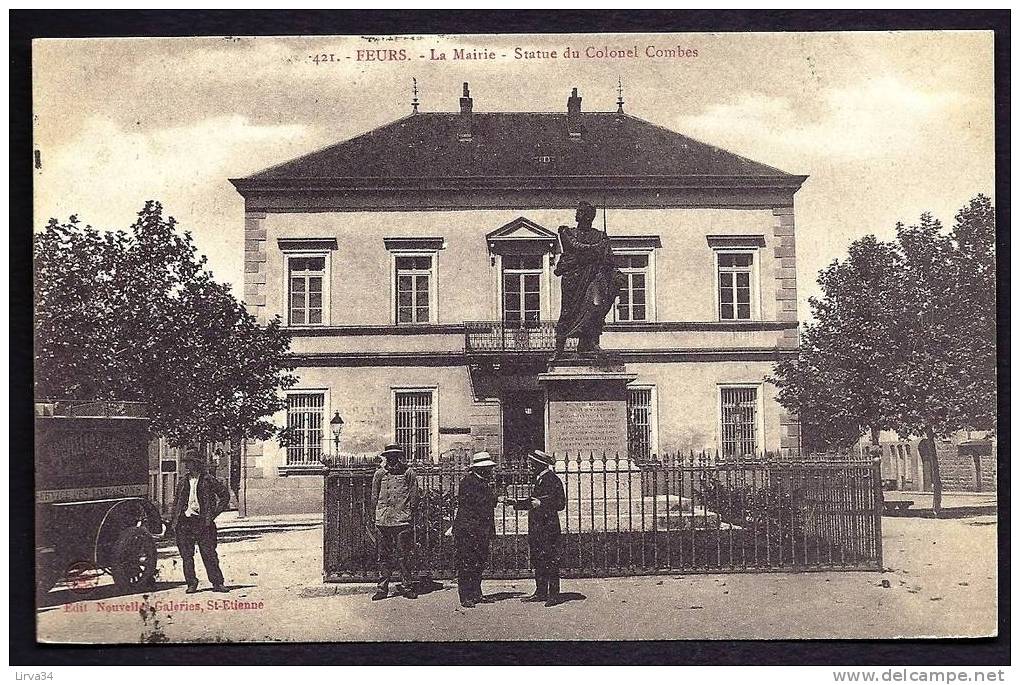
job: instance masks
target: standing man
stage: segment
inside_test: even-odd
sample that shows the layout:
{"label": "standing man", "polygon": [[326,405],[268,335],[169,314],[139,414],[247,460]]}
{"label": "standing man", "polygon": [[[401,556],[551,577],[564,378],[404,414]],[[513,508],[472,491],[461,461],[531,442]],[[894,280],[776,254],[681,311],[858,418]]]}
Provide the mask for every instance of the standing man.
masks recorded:
{"label": "standing man", "polygon": [[922,481],[929,480],[932,489],[933,501],[932,505],[934,514],[937,518],[941,515],[942,503],[942,484],[936,445],[932,434],[929,430],[919,443],[917,449],[922,462]]}
{"label": "standing man", "polygon": [[223,483],[206,472],[204,463],[195,451],[189,450],[184,458],[185,478],[179,483],[176,491],[169,531],[175,532],[187,586],[186,593],[197,593],[198,585],[194,557],[197,544],[208,578],[215,592],[229,592],[224,586],[224,579],[219,563],[217,551],[217,530],[214,519],[229,506],[229,491]]}
{"label": "standing man", "polygon": [[372,488],[372,502],[375,513],[375,522],[377,530],[379,578],[378,588],[371,600],[380,600],[388,597],[388,588],[394,562],[399,566],[402,583],[398,587],[398,593],[409,599],[417,599],[412,576],[414,545],[413,521],[419,495],[416,473],[404,461],[403,448],[398,444],[388,444],[382,453],[384,464],[374,473]]}
{"label": "standing man", "polygon": [[470,470],[460,482],[457,497],[457,509],[453,526],[456,565],[458,572],[458,590],[461,606],[472,609],[478,602],[486,602],[481,589],[482,573],[488,560],[492,538],[495,534],[495,524],[494,509],[497,499],[492,486],[492,473],[495,466],[489,453],[483,451],[473,455]]}
{"label": "standing man", "polygon": [[540,450],[533,450],[528,456],[534,480],[530,497],[514,501],[514,509],[528,511],[528,537],[531,560],[535,569],[536,591],[531,595],[522,599],[525,603],[543,601],[547,607],[561,603],[560,592],[559,563],[561,529],[559,514],[565,507],[566,502],[563,483],[553,470],[554,457]]}

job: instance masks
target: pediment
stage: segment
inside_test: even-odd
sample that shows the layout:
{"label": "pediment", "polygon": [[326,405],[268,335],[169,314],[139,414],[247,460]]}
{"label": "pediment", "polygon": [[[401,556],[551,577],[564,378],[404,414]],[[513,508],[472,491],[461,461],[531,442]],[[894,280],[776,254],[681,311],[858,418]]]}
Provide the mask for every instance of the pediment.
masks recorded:
{"label": "pediment", "polygon": [[556,252],[558,247],[558,234],[524,217],[518,217],[486,235],[486,240],[490,251],[496,253],[509,250],[520,251],[533,251]]}
{"label": "pediment", "polygon": [[488,240],[554,240],[558,237],[556,233],[524,217],[519,217],[486,235]]}

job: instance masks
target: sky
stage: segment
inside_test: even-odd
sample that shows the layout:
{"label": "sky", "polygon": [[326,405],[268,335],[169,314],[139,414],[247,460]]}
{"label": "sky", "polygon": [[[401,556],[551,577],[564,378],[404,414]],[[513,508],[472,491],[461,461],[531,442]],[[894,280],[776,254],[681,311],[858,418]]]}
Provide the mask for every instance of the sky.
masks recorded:
{"label": "sky", "polygon": [[[63,220],[72,214],[99,228],[127,228],[147,199],[156,199],[191,232],[217,278],[243,291],[243,200],[227,181],[351,137],[410,113],[412,77],[417,79],[422,111],[457,111],[462,81],[470,82],[475,111],[564,111],[571,87],[578,87],[585,111],[615,111],[619,81],[628,113],[788,172],[811,176],[796,196],[799,314],[807,320],[817,272],[864,234],[893,237],[896,222],[913,223],[927,210],[951,227],[955,212],[979,192],[994,197],[993,45],[991,32],[833,32],[829,33],[748,33],[250,38],[106,39],[42,40],[33,44],[34,146],[38,153],[34,230],[41,230],[51,216]],[[374,50],[406,52],[404,61],[366,60]],[[452,59],[455,48],[493,56],[487,59]],[[517,60],[517,49],[558,55]],[[563,57],[566,47],[577,51],[577,57]]]}

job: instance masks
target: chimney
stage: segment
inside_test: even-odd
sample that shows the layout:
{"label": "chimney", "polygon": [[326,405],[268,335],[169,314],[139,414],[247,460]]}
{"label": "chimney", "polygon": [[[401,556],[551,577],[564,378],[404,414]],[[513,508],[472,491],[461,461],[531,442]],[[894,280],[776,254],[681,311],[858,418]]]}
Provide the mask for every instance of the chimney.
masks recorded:
{"label": "chimney", "polygon": [[463,93],[460,99],[460,116],[458,128],[458,139],[464,141],[469,141],[472,137],[472,120],[471,122],[473,101],[470,95],[469,86],[468,82],[463,82]]}
{"label": "chimney", "polygon": [[578,90],[575,86],[567,102],[567,126],[570,138],[575,139],[579,139],[581,135],[580,115],[582,98],[578,96]]}

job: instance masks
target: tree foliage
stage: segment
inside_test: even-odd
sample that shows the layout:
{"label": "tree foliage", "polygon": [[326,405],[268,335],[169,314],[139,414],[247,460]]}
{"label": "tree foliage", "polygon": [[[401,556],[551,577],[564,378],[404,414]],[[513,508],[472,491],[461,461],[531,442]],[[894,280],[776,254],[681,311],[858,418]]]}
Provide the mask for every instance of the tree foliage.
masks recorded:
{"label": "tree foliage", "polygon": [[968,378],[970,386],[965,392],[966,402],[964,412],[971,427],[981,430],[995,429],[997,410],[997,354],[996,317],[997,307],[995,210],[989,197],[979,195],[957,213],[951,238],[956,247],[955,258],[960,289],[967,299],[966,303],[972,310],[966,324],[965,334],[960,337],[960,355],[971,362]]}
{"label": "tree foliage", "polygon": [[879,432],[890,427],[887,403],[894,380],[884,373],[894,334],[889,325],[889,308],[898,264],[895,245],[867,236],[852,244],[847,260],[833,262],[819,273],[818,281],[824,296],[809,299],[815,321],[804,327],[797,356],[779,362],[771,379],[778,387],[778,400],[782,405],[799,414],[802,425],[807,426],[805,450],[817,451],[837,450],[854,444],[863,432],[870,431],[876,439]]}
{"label": "tree foliage", "polygon": [[277,431],[268,417],[284,407],[280,391],[295,383],[287,356],[290,338],[277,319],[261,326],[224,285],[216,282],[206,267],[206,257],[198,255],[189,232],[179,233],[173,217],[164,218],[160,203],[149,201],[128,231],[103,231],[83,224],[73,215],[66,224],[53,219],[34,239],[35,283],[35,390],[37,398],[138,400],[149,403],[152,431],[177,444],[245,438],[266,439]]}
{"label": "tree foliage", "polygon": [[941,437],[963,428],[994,428],[996,398],[995,313],[995,236],[994,209],[989,198],[979,195],[957,214],[954,229],[948,233],[927,213],[913,226],[897,225],[897,240],[885,243],[869,235],[853,243],[845,260],[835,261],[818,274],[823,296],[810,300],[814,320],[804,327],[797,356],[778,363],[771,380],[779,387],[779,402],[801,416],[802,422],[817,430],[818,443],[828,447],[848,446],[869,430],[875,443],[880,430],[891,429],[902,435]]}

